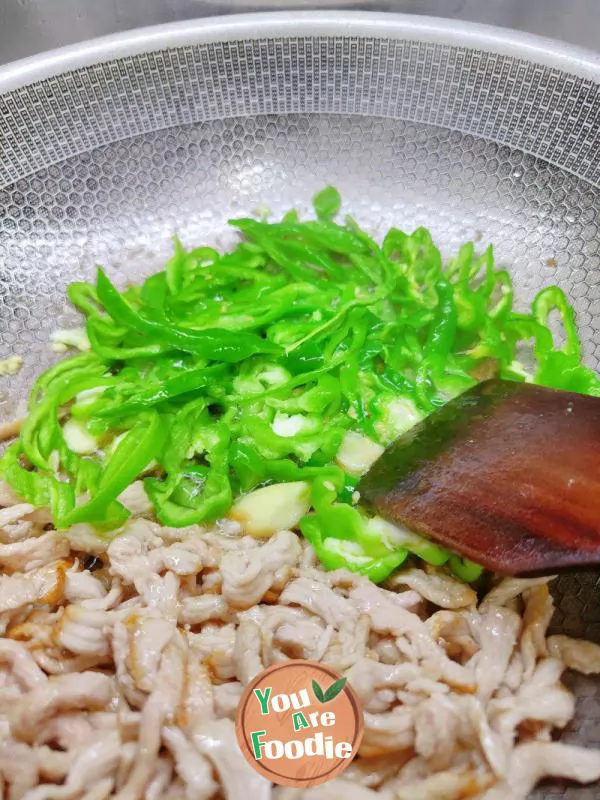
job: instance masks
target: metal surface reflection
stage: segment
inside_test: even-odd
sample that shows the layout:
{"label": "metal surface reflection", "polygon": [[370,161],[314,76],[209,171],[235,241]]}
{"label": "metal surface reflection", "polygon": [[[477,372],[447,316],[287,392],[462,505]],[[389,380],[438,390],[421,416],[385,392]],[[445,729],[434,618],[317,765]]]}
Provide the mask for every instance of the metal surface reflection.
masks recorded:
{"label": "metal surface reflection", "polygon": [[597,0],[572,0],[567,5],[561,0],[469,0],[104,0],[5,0],[0,6],[0,63],[5,63],[54,48],[96,37],[138,27],[194,18],[244,12],[307,8],[331,9],[350,8],[357,10],[388,11],[438,16],[509,27],[597,49],[600,38],[600,7]]}

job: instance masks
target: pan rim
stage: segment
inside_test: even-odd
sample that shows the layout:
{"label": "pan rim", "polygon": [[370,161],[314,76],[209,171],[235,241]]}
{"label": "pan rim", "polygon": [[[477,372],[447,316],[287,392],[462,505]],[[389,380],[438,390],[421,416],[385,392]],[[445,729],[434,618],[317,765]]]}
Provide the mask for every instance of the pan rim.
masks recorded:
{"label": "pan rim", "polygon": [[149,26],[91,39],[17,60],[0,67],[0,95],[75,70],[145,53],[217,42],[282,38],[333,36],[419,41],[493,53],[524,60],[600,84],[600,53],[556,40],[507,28],[429,16],[380,12],[344,11],[316,11],[259,12],[208,17]]}

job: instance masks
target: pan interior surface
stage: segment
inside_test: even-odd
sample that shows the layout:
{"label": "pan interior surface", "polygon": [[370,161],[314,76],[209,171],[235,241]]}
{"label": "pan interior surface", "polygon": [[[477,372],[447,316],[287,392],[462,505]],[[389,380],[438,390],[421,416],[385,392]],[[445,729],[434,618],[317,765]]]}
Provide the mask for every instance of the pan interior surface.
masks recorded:
{"label": "pan interior surface", "polygon": [[[519,300],[525,305],[542,286],[557,283],[566,291],[575,307],[587,363],[597,369],[600,363],[600,131],[590,123],[600,115],[600,90],[597,83],[517,58],[447,44],[351,35],[271,38],[195,44],[132,56],[70,72],[0,95],[2,164],[0,174],[0,355],[21,354],[25,365],[17,376],[0,379],[0,418],[13,418],[35,376],[55,359],[47,339],[53,328],[71,326],[78,319],[66,304],[65,287],[72,280],[89,278],[100,263],[122,284],[156,270],[171,253],[174,232],[188,245],[210,244],[225,247],[235,240],[226,223],[229,218],[253,213],[278,215],[293,207],[307,212],[313,194],[328,183],[338,187],[347,211],[376,236],[393,225],[407,231],[426,225],[446,256],[470,239],[481,249],[493,243],[497,263],[512,271]],[[596,575],[563,577],[555,583],[555,631],[600,642],[600,609]],[[562,739],[595,746],[600,740],[600,685],[594,679],[567,677],[579,698],[578,717]],[[551,786],[537,792],[535,798],[593,798],[598,790]]]}

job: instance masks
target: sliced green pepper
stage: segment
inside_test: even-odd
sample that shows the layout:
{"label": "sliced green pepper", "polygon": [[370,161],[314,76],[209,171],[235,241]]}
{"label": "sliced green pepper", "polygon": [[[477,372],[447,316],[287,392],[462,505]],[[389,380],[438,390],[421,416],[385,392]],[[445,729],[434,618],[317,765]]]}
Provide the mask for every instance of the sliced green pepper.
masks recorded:
{"label": "sliced green pepper", "polygon": [[239,362],[257,353],[278,353],[279,348],[251,333],[246,333],[242,336],[220,329],[212,329],[195,332],[156,321],[143,316],[132,308],[123,298],[109,280],[103,270],[98,268],[97,287],[98,296],[110,316],[118,323],[129,327],[159,342],[163,342],[183,351],[192,353],[208,359],[216,359],[229,363]]}
{"label": "sliced green pepper", "polygon": [[[342,199],[332,186],[313,197],[316,219],[303,222],[295,211],[270,224],[266,218],[231,220],[245,239],[226,255],[206,246],[187,251],[178,239],[165,269],[120,292],[100,269],[95,284],[76,282],[68,288],[70,300],[84,314],[91,350],[50,368],[35,382],[19,440],[0,458],[0,474],[24,499],[50,508],[57,526],[84,520],[105,531],[122,525],[128,515],[117,497],[130,481],[142,476],[157,518],[166,525],[181,526],[210,521],[228,512],[236,495],[273,482],[310,481],[312,508],[300,525],[326,567],[347,567],[381,581],[410,554],[434,566],[444,566],[463,580],[476,580],[480,568],[411,533],[369,519],[357,507],[356,480],[335,464],[340,445],[349,429],[385,446],[410,424],[476,382],[492,374],[600,396],[600,378],[584,364],[572,308],[558,287],[542,289],[528,313],[514,312],[512,279],[506,270],[495,270],[491,247],[479,255],[470,242],[446,265],[426,228],[409,234],[392,227],[380,245],[350,217],[336,222]],[[521,351],[532,344],[532,366],[523,367]],[[562,340],[553,333],[555,316],[565,331]]]}
{"label": "sliced green pepper", "polygon": [[168,432],[158,414],[151,414],[148,418],[141,421],[127,433],[109,458],[102,474],[94,497],[68,514],[63,519],[65,526],[81,522],[101,522],[107,509],[128,486],[147,468],[150,463],[160,452],[166,440]]}

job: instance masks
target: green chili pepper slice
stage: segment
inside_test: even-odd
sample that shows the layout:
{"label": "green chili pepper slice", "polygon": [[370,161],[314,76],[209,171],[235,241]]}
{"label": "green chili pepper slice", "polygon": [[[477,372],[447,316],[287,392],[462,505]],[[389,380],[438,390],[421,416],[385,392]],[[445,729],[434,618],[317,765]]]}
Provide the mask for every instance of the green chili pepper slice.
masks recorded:
{"label": "green chili pepper slice", "polygon": [[178,238],[165,269],[120,292],[100,267],[95,283],[75,282],[67,289],[71,302],[84,316],[91,350],[57,363],[38,378],[30,394],[28,415],[17,441],[0,457],[0,474],[24,500],[49,509],[58,528],[85,521],[103,532],[124,526],[129,514],[117,498],[132,481],[142,478],[156,518],[163,524],[178,527],[209,522],[228,514],[237,496],[269,484],[305,480],[311,485],[311,507],[299,527],[327,569],[346,568],[380,582],[411,556],[469,582],[478,580],[481,568],[412,533],[367,516],[358,503],[356,468],[343,460],[349,432],[368,448],[385,447],[419,419],[478,381],[492,375],[600,396],[600,377],[584,364],[574,311],[558,287],[541,289],[527,313],[513,310],[514,289],[509,271],[495,267],[493,250],[467,243],[447,262],[424,227],[409,233],[393,227],[378,240],[349,216],[340,221],[341,197],[330,185],[313,197],[314,219],[304,220],[294,211],[277,220],[245,218],[229,221],[241,235],[241,242],[225,255],[208,246],[187,250]]}

